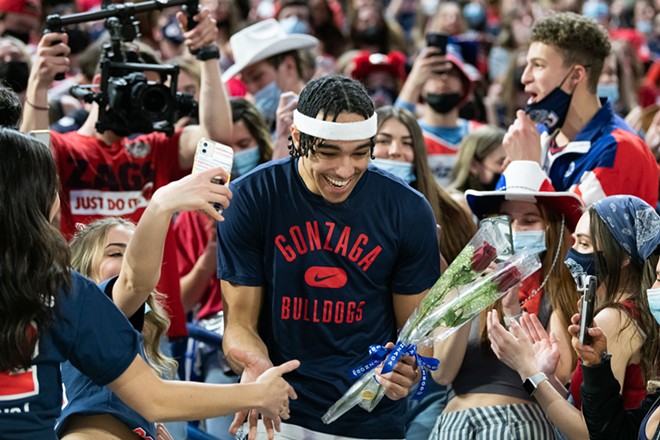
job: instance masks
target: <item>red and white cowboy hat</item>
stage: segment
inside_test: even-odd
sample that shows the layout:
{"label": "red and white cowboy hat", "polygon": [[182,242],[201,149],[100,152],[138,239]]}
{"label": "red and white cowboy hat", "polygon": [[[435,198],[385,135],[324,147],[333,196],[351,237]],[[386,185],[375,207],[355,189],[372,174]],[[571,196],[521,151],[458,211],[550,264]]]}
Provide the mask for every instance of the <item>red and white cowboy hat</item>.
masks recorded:
{"label": "red and white cowboy hat", "polygon": [[557,192],[546,175],[537,162],[519,160],[510,163],[499,180],[494,191],[484,191],[466,190],[465,195],[468,203],[472,211],[479,219],[498,212],[503,201],[521,201],[542,204],[548,208],[564,214],[567,226],[573,231],[583,211],[584,205],[580,197],[570,192]]}

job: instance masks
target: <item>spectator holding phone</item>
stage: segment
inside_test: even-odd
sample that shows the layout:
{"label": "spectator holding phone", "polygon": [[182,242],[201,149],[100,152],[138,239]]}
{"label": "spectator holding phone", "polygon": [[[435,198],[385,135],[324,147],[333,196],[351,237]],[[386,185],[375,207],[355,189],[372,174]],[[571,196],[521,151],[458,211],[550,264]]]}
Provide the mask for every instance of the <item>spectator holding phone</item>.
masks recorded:
{"label": "spectator holding phone", "polygon": [[[412,69],[402,87],[395,104],[415,113],[417,103],[421,102],[422,117],[418,121],[423,131],[430,168],[438,183],[444,188],[448,188],[460,144],[464,137],[478,127],[479,123],[459,118],[459,109],[470,100],[475,84],[464,67],[462,59],[454,52],[447,49],[446,38],[427,40],[428,46],[422,50],[413,64]],[[433,37],[439,34],[428,34]],[[433,46],[428,43],[438,44]]]}
{"label": "spectator holding phone", "polygon": [[[638,408],[626,410],[623,399],[619,393],[620,386],[612,372],[612,358],[607,352],[607,336],[594,320],[592,327],[588,329],[592,341],[587,345],[582,345],[576,337],[580,329],[579,324],[580,316],[575,315],[569,330],[573,335],[573,345],[583,366],[584,381],[580,389],[583,402],[583,413],[589,432],[590,439],[597,440],[614,438],[624,440],[660,438],[660,392],[658,379],[652,373],[647,388],[650,392]],[[655,321],[660,324],[660,260],[655,269],[656,278],[652,287],[646,291],[646,298]]]}
{"label": "spectator holding phone", "polygon": [[[218,220],[222,220],[222,216],[209,205],[208,201],[228,205],[231,194],[226,186],[215,185],[211,182],[212,172],[187,176],[156,191],[137,227],[131,221],[120,218],[108,218],[95,221],[77,233],[71,243],[72,267],[99,285],[130,321],[134,328],[144,336],[144,357],[160,376],[173,377],[176,370],[176,363],[160,351],[159,344],[169,325],[169,320],[155,293],[155,289],[159,276],[165,238],[172,216],[175,212],[199,209]],[[126,405],[107,387],[95,386],[93,382],[67,361],[62,367],[62,375],[65,388],[65,405],[57,427],[59,438],[69,438],[81,436],[88,438],[112,433],[117,438],[128,438],[136,432],[143,432],[156,439],[156,427]]]}
{"label": "spectator holding phone", "polygon": [[[0,341],[0,438],[10,440],[30,438],[52,440],[57,438],[54,426],[62,406],[61,363],[68,360],[96,385],[107,386],[123,401],[149,421],[188,420],[227,414],[236,411],[255,408],[274,419],[277,429],[281,420],[289,417],[289,398],[295,398],[295,392],[280,376],[298,367],[298,361],[292,361],[268,371],[252,384],[222,386],[166,381],[157,376],[140,355],[140,337],[119,309],[90,281],[71,269],[69,248],[63,237],[50,223],[58,209],[58,175],[53,157],[47,146],[29,136],[10,129],[0,128],[0,141],[3,157],[0,166],[0,228],[3,232],[0,251],[5,256],[0,263],[0,329],[5,336]],[[210,172],[205,174],[207,190],[219,193],[211,199],[228,205],[222,190],[210,187]],[[189,203],[210,211],[207,200],[199,196]],[[235,352],[236,357],[245,359],[246,354]]]}
{"label": "spectator holding phone", "polygon": [[[600,284],[597,292],[595,320],[607,338],[611,355],[611,368],[622,403],[626,410],[636,409],[646,396],[646,380],[657,376],[660,333],[646,297],[646,291],[651,285],[651,275],[656,267],[657,257],[652,254],[660,243],[660,218],[651,206],[635,196],[610,196],[592,205],[581,217],[575,232],[575,244],[564,261],[576,277],[584,274],[595,275]],[[569,398],[566,401],[565,390],[549,381],[561,360],[556,339],[546,333],[535,315],[524,314],[520,324],[513,322],[509,333],[499,322],[498,314],[494,310],[488,318],[489,339],[498,358],[517,371],[527,390],[532,394],[559,431],[568,438],[587,438],[590,434],[581,412],[587,411],[580,392],[583,381],[583,363],[578,363],[571,380]]]}
{"label": "spectator holding phone", "polygon": [[575,192],[589,205],[607,196],[617,194],[633,194],[655,207],[658,199],[659,172],[657,163],[642,139],[614,112],[613,102],[598,99],[597,88],[604,62],[612,50],[607,30],[595,21],[573,13],[557,13],[535,23],[527,56],[527,63],[521,79],[526,93],[530,95],[526,109],[517,111],[514,123],[509,127],[504,143],[509,160],[532,160],[540,163],[557,190]]}

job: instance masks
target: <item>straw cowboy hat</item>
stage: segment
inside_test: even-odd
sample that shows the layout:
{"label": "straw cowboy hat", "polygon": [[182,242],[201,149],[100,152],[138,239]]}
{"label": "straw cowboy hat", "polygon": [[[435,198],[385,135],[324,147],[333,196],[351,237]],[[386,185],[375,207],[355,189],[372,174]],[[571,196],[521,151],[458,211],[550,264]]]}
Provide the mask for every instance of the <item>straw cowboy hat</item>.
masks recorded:
{"label": "straw cowboy hat", "polygon": [[295,50],[312,48],[318,45],[319,41],[315,37],[304,34],[286,34],[276,19],[267,19],[245,28],[233,35],[230,39],[230,43],[235,63],[224,72],[222,76],[223,81],[227,81],[246,67],[250,65],[276,55]]}
{"label": "straw cowboy hat", "polygon": [[504,200],[529,202],[542,204],[551,209],[564,214],[566,225],[573,231],[583,211],[584,205],[582,201],[576,194],[569,192],[556,192],[550,181],[537,162],[520,160],[511,162],[499,180],[494,191],[483,191],[467,190],[465,194],[468,204],[475,215],[480,218],[498,212],[501,204]]}

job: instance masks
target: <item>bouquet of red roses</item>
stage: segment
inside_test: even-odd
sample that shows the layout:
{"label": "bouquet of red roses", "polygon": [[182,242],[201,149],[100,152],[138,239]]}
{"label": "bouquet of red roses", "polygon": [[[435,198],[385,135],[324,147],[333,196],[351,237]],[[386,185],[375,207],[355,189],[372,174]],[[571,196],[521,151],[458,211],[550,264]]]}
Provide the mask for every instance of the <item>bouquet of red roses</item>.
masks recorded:
{"label": "bouquet of red roses", "polygon": [[446,338],[506,293],[509,289],[542,267],[537,255],[521,253],[498,265],[490,273],[484,273],[497,257],[502,255],[510,248],[510,244],[501,232],[490,223],[485,223],[430,290],[418,307],[410,316],[400,333],[395,347],[391,350],[375,344],[369,348],[370,361],[351,370],[350,375],[358,380],[326,413],[321,420],[328,425],[356,405],[371,412],[384,396],[385,390],[376,380],[374,369],[383,363],[382,375],[390,372],[403,354],[415,356],[422,372],[421,380],[414,398],[419,398],[424,393],[429,379],[426,370],[437,369],[438,360],[421,356],[417,352],[418,346]]}

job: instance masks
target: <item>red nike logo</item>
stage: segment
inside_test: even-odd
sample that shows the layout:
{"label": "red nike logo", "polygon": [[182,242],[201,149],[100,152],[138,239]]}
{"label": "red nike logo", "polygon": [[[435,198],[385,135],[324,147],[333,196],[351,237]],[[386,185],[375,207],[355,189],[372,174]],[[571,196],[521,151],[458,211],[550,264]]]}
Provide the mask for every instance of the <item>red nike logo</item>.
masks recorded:
{"label": "red nike logo", "polygon": [[346,285],[347,279],[346,272],[340,268],[331,267],[313,266],[308,269],[305,274],[305,281],[310,287],[333,288],[340,288]]}

